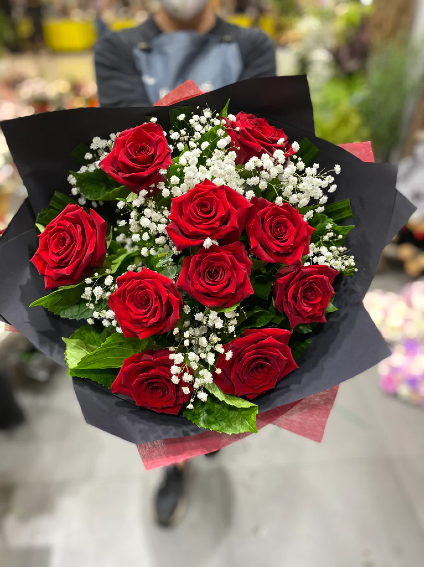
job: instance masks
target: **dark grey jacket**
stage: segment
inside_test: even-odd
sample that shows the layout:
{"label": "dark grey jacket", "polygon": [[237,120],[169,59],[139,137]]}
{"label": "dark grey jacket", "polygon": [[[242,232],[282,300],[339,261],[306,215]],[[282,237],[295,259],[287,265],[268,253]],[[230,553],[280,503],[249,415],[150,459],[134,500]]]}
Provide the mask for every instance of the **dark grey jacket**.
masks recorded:
{"label": "dark grey jacket", "polygon": [[[149,106],[149,101],[133,56],[133,49],[138,45],[145,42],[149,43],[157,36],[162,33],[152,17],[138,27],[123,30],[119,32],[108,32],[97,43],[95,47],[95,65],[100,104],[109,107]],[[225,22],[218,17],[215,26],[209,33],[224,37],[231,36],[238,45],[240,50],[243,66],[243,70],[238,80],[252,78],[274,76],[276,72],[274,44],[270,38],[260,30],[256,28],[242,28]]]}

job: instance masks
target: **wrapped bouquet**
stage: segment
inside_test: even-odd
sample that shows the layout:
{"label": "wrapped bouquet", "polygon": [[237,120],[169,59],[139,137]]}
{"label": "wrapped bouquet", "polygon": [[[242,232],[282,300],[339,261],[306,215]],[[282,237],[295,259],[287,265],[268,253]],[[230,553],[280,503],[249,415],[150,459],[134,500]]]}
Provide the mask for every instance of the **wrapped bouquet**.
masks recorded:
{"label": "wrapped bouquet", "polygon": [[[65,359],[87,422],[141,445],[142,456],[148,442],[159,442],[164,456],[168,439],[199,438],[197,453],[211,451],[288,414],[295,404],[311,411],[326,407],[324,424],[336,393],[333,387],[384,359],[390,352],[361,303],[385,245],[410,214],[413,208],[395,189],[396,170],[388,164],[365,163],[346,151],[315,137],[307,83],[303,77],[249,80],[166,107],[143,109],[88,109],[54,113],[6,122],[2,125],[16,163],[30,195],[0,241],[0,260],[2,268],[0,310],[2,317],[60,363]],[[170,462],[183,455],[176,451]]]}

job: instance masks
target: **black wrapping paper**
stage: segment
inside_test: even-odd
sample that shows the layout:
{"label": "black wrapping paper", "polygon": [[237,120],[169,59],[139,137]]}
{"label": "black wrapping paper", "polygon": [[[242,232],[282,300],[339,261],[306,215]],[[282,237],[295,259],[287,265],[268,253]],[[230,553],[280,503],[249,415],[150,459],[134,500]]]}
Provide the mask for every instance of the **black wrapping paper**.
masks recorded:
{"label": "black wrapping paper", "polygon": [[[330,169],[338,162],[343,171],[337,178],[338,190],[332,195],[335,200],[350,197],[353,209],[355,229],[348,234],[347,243],[357,262],[358,271],[353,278],[341,278],[335,302],[339,309],[313,337],[310,347],[299,361],[300,368],[281,381],[275,389],[256,399],[262,412],[325,390],[366,370],[389,355],[389,350],[363,306],[362,299],[371,282],[384,246],[407,220],[415,208],[396,190],[396,169],[393,165],[365,163],[344,150],[314,136],[313,114],[306,79],[301,77],[246,80],[176,105],[208,106],[220,110],[230,97],[231,112],[243,111],[256,113],[283,127],[291,141],[306,137],[322,150],[318,160],[323,168]],[[36,214],[47,205],[55,191],[69,193],[68,172],[77,166],[70,154],[80,142],[89,143],[94,136],[107,137],[111,133],[140,124],[146,115],[155,117],[168,130],[168,107],[120,109],[82,109],[45,114],[3,122],[2,127],[16,164],[30,195],[0,241],[0,315],[20,331],[39,349],[63,365],[64,345],[60,337],[67,337],[79,326],[78,322],[63,320],[40,308],[28,308],[30,303],[44,294],[43,279],[29,261],[37,246],[37,230],[33,227]],[[74,387],[87,422],[135,443],[196,434],[201,430],[182,417],[155,414],[118,397],[98,385],[82,379],[74,379]]]}

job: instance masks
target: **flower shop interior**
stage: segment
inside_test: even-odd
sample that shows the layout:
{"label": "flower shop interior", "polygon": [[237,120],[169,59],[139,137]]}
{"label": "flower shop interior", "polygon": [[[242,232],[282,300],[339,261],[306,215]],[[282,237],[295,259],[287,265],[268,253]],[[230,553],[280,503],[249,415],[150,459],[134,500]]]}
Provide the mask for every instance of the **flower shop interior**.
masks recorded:
{"label": "flower shop interior", "polygon": [[[416,212],[385,248],[364,305],[393,354],[363,374],[341,384],[321,443],[272,425],[229,446],[209,458],[198,456],[185,462],[185,500],[177,521],[164,529],[155,517],[155,498],[165,472],[161,467],[145,470],[137,446],[86,424],[66,370],[45,356],[9,324],[0,322],[0,567],[320,567],[419,567],[423,565],[424,377],[424,205],[423,0],[211,0],[212,10],[226,21],[242,28],[259,28],[275,46],[277,76],[307,74],[313,107],[316,135],[336,145],[371,141],[375,161],[398,164],[397,189],[416,205]],[[0,0],[0,121],[60,110],[99,106],[93,47],[109,31],[119,32],[141,25],[159,9],[157,0]],[[0,237],[28,195],[0,128]],[[197,2],[162,0],[159,4],[189,7]]]}

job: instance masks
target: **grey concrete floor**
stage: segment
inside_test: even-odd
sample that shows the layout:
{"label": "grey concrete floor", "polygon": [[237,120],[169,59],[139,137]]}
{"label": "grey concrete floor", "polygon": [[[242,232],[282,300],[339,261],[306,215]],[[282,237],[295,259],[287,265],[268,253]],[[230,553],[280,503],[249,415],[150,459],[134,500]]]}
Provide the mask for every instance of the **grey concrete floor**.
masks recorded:
{"label": "grey concrete floor", "polygon": [[57,376],[43,393],[19,392],[19,398],[27,413],[28,424],[11,434],[0,433],[0,567],[161,567],[169,565],[195,567],[416,567],[423,565],[423,411],[386,396],[378,390],[376,370],[372,370],[342,385],[322,443],[318,444],[272,426],[225,449],[215,459],[197,458],[192,460],[189,473],[189,508],[181,525],[172,530],[161,530],[153,524],[152,498],[162,471],[145,471],[134,446],[86,425],[83,420],[69,380],[65,375]]}
{"label": "grey concrete floor", "polygon": [[266,567],[421,567],[423,563],[423,411],[380,393],[376,369],[372,370],[342,385],[322,443],[318,444],[272,426],[225,449],[213,459],[198,457],[190,462],[188,485],[189,508],[181,524],[171,531],[155,527],[152,510],[153,495],[161,476],[161,470],[145,471],[135,447],[85,424],[67,376],[61,373],[41,392],[20,390],[17,397],[27,413],[27,424],[11,434],[0,433],[0,567]]}

